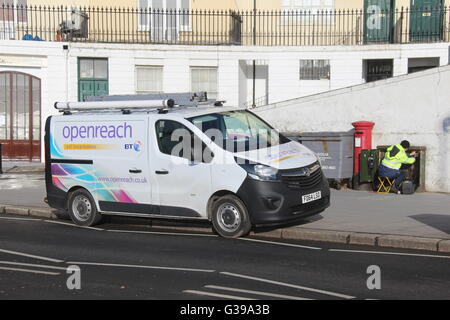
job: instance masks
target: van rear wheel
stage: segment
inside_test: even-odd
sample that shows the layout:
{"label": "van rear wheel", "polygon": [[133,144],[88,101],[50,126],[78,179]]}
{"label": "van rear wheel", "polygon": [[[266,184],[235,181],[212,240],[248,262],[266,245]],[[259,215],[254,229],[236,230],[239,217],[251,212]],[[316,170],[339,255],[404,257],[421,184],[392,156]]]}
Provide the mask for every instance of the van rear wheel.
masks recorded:
{"label": "van rear wheel", "polygon": [[247,235],[250,231],[251,227],[250,219],[246,208],[243,202],[237,197],[233,195],[226,195],[215,201],[212,207],[212,221],[214,229],[220,236],[227,238],[236,238]]}
{"label": "van rear wheel", "polygon": [[99,223],[102,217],[96,208],[95,202],[90,193],[84,189],[78,189],[70,193],[68,201],[68,210],[71,220],[76,224],[82,226],[92,226]]}

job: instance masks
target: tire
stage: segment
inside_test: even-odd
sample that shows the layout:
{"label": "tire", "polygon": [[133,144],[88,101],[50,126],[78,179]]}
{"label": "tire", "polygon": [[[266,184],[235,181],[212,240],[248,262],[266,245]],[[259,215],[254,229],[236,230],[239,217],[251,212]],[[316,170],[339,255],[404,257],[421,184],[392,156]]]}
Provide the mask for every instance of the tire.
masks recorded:
{"label": "tire", "polygon": [[94,199],[88,191],[84,189],[78,189],[70,193],[68,201],[68,210],[71,220],[76,224],[80,226],[93,226],[97,224],[101,221],[102,216],[97,210]]}
{"label": "tire", "polygon": [[242,201],[237,197],[233,195],[227,195],[220,198],[213,203],[211,215],[214,231],[221,236],[225,238],[237,238],[248,235],[252,227],[247,209]]}

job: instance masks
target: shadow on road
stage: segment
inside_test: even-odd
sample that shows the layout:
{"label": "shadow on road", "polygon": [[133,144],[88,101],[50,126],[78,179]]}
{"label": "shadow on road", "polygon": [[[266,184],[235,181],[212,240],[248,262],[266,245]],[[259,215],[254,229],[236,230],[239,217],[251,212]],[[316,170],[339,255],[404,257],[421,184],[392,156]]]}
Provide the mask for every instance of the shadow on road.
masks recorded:
{"label": "shadow on road", "polygon": [[313,222],[318,221],[323,219],[323,216],[319,215],[314,215],[314,216],[303,218],[305,219],[294,221],[296,222],[291,223],[274,226],[262,227],[257,227],[252,230],[256,233],[261,233],[268,232],[282,228],[287,228],[291,227],[302,226]]}

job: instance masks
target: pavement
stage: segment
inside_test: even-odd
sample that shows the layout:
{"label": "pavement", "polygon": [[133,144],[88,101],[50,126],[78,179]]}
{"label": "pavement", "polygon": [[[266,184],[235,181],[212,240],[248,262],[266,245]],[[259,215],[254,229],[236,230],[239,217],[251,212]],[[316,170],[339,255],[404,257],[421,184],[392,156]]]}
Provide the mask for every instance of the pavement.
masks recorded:
{"label": "pavement", "polygon": [[19,161],[3,161],[2,164],[2,168],[3,172],[10,172],[8,173],[19,172],[23,173],[26,172],[42,172],[43,169],[44,171],[44,164],[39,162]]}
{"label": "pavement", "polygon": [[[265,238],[315,241],[373,246],[434,251],[439,252],[450,252],[450,194],[430,193],[418,193],[411,195],[378,194],[372,192],[343,189],[339,191],[332,190],[331,207],[321,214],[304,221],[304,223],[288,227],[268,230],[264,229],[253,230],[252,235]],[[11,170],[4,170],[6,174],[0,175],[0,213],[27,215],[45,217],[51,219],[57,219],[56,211],[52,210],[42,201],[45,196],[45,184],[41,164],[31,166],[10,166]],[[209,224],[186,222],[164,222],[154,219],[145,223],[150,227],[159,227],[209,233],[211,229]]]}

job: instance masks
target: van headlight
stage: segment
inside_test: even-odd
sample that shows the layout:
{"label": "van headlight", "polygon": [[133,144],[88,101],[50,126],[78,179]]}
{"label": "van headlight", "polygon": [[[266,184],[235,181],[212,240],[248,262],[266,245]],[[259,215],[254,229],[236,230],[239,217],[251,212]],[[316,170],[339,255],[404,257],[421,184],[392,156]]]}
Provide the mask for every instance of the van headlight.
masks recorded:
{"label": "van headlight", "polygon": [[251,179],[262,181],[276,181],[280,180],[279,174],[279,170],[275,168],[261,164],[257,164],[243,163],[247,161],[240,159],[236,159],[236,163],[240,166],[247,171],[248,175]]}

